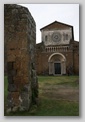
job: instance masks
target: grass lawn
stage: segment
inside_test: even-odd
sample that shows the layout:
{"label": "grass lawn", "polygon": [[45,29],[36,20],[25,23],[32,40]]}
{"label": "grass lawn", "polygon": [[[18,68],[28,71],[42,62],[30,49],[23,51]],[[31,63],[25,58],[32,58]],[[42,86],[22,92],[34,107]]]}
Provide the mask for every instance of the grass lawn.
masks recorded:
{"label": "grass lawn", "polygon": [[[7,114],[5,111],[5,116],[79,116],[79,86],[78,82],[75,81],[77,81],[79,77],[77,76],[38,76],[39,90],[39,104],[38,106],[34,105],[31,108],[29,112],[28,111],[26,112],[19,112]],[[6,106],[7,89],[7,77],[5,77],[4,90],[5,104]]]}

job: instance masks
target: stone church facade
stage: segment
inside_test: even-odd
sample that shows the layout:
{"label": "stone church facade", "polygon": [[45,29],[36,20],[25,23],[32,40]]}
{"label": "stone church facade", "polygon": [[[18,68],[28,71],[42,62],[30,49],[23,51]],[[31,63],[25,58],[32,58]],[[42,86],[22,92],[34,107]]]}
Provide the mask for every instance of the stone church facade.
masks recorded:
{"label": "stone church facade", "polygon": [[59,22],[56,21],[40,29],[41,30],[41,34],[42,42],[38,44],[36,44],[36,64],[37,74],[40,75],[68,75],[79,74],[79,42],[75,41],[74,38],[73,26],[69,25]]}

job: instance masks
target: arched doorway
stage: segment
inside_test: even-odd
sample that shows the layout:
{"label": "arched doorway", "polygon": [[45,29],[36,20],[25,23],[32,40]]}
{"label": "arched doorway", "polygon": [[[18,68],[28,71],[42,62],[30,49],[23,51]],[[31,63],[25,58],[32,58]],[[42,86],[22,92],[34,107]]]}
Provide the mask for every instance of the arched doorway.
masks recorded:
{"label": "arched doorway", "polygon": [[54,53],[51,55],[50,56],[48,60],[49,66],[49,75],[61,75],[66,74],[66,59],[64,55],[60,53]]}

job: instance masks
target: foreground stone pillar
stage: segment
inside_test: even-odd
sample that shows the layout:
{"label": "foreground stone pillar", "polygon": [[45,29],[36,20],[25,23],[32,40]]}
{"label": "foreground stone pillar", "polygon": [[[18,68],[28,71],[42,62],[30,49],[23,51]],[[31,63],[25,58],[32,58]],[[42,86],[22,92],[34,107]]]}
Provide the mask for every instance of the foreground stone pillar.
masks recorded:
{"label": "foreground stone pillar", "polygon": [[36,100],[38,96],[38,86],[36,74],[35,65],[35,55],[36,33],[36,26],[35,22],[28,9],[24,7],[18,5],[12,4],[5,4],[4,9],[4,32],[5,48],[5,53],[7,66],[8,78],[8,87],[7,106],[7,112],[14,111],[18,111],[16,110],[22,111],[29,110],[29,108],[32,103],[36,103]]}

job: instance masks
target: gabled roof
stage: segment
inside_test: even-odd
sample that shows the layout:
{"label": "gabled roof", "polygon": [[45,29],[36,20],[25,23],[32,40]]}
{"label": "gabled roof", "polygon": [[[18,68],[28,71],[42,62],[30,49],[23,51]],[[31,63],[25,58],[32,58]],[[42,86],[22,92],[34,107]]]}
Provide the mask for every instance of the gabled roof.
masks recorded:
{"label": "gabled roof", "polygon": [[55,28],[62,29],[66,29],[70,27],[73,28],[73,26],[63,23],[56,21],[54,21],[54,22],[40,29],[41,31],[45,29],[50,29]]}

